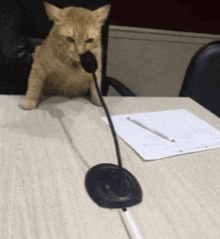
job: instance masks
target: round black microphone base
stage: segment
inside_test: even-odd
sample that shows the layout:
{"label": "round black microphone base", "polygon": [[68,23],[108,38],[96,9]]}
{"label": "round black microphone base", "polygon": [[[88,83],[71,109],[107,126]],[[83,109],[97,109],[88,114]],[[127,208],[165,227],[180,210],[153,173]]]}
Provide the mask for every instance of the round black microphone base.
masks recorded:
{"label": "round black microphone base", "polygon": [[90,196],[95,203],[102,207],[109,208],[124,208],[132,206],[137,204],[142,201],[142,191],[140,186],[138,182],[134,176],[127,170],[123,168],[119,168],[119,166],[112,164],[100,164],[95,166],[89,170],[86,176],[85,183],[87,191]]}

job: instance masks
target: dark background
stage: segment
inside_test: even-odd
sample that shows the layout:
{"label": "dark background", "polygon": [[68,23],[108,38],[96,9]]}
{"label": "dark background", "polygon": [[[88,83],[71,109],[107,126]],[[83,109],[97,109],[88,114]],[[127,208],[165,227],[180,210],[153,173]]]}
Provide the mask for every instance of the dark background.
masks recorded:
{"label": "dark background", "polygon": [[219,2],[211,0],[207,1],[183,0],[169,0],[165,1],[161,0],[153,0],[149,1],[141,0],[112,0],[112,7],[109,19],[112,25],[127,26],[135,27],[148,28],[171,30],[190,32],[207,33],[216,34],[220,34],[220,11]]}

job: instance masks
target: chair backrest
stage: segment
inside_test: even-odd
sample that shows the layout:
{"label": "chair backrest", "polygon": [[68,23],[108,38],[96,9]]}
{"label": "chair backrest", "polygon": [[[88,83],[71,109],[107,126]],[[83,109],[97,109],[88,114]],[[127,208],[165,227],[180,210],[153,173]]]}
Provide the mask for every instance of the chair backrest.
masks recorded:
{"label": "chair backrest", "polygon": [[190,97],[213,113],[220,117],[220,41],[216,41],[205,45],[196,52],[192,58],[186,71],[179,95],[180,96]]}

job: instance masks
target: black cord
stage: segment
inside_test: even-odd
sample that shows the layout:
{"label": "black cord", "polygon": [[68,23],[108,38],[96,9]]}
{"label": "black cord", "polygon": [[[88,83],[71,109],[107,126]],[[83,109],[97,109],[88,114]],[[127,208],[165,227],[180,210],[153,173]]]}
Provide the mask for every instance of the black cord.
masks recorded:
{"label": "black cord", "polygon": [[93,76],[97,92],[98,92],[99,97],[104,109],[110,126],[113,136],[116,152],[117,160],[118,160],[118,164],[119,168],[122,168],[122,162],[120,153],[119,146],[116,133],[114,127],[114,126],[111,119],[110,114],[105,103],[98,87],[97,80],[95,73],[93,71]]}
{"label": "black cord", "polygon": [[[108,164],[100,164],[94,167],[87,173],[86,180],[86,187],[88,192],[91,197],[98,205],[103,206],[109,208],[122,208],[123,212],[127,210],[126,206],[131,206],[141,202],[142,198],[142,192],[140,186],[134,176],[127,171],[122,167],[122,162],[117,137],[111,117],[103,98],[99,89],[95,72],[97,69],[97,62],[94,54],[90,52],[87,52],[80,56],[81,63],[85,71],[93,75],[95,85],[98,95],[106,114],[111,130],[115,145],[115,148],[118,161],[118,165]],[[109,183],[112,186],[108,189],[111,191],[106,190],[106,187]],[[104,175],[105,180],[103,180],[103,172],[107,173],[107,179]],[[117,182],[114,181],[117,177]]]}

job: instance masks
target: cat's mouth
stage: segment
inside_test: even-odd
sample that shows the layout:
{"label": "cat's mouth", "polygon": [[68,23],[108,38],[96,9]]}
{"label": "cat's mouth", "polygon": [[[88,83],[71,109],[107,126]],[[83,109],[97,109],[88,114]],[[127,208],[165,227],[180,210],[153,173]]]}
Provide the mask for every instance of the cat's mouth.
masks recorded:
{"label": "cat's mouth", "polygon": [[77,57],[73,59],[74,62],[79,63],[80,62],[80,58],[78,57]]}
{"label": "cat's mouth", "polygon": [[75,68],[79,68],[81,64],[80,58],[74,58],[72,62],[72,66]]}

